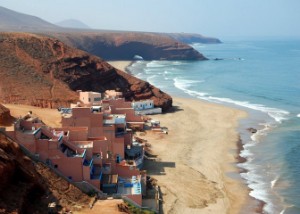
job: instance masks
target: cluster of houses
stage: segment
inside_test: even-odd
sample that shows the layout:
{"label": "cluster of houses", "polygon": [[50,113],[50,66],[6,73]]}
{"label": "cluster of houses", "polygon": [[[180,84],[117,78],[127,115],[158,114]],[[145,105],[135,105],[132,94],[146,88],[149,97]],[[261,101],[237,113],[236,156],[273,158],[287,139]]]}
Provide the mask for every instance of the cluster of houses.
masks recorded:
{"label": "cluster of houses", "polygon": [[61,127],[57,128],[47,126],[38,118],[36,118],[29,114],[17,120],[14,126],[14,130],[9,133],[15,140],[42,161],[65,176],[71,181],[76,182],[86,182],[104,193],[111,194],[118,194],[125,196],[139,205],[142,205],[142,197],[145,193],[146,185],[146,172],[140,170],[143,165],[144,155],[144,145],[136,141],[133,135],[133,130],[138,129],[143,129],[145,121],[142,115],[152,113],[161,113],[161,108],[154,108],[153,100],[148,100],[136,102],[128,102],[122,97],[122,93],[114,91],[107,91],[103,94],[95,92],[85,92],[79,91],[79,100],[81,101],[76,104],[71,104],[71,108],[61,108],[58,110],[62,113]]}

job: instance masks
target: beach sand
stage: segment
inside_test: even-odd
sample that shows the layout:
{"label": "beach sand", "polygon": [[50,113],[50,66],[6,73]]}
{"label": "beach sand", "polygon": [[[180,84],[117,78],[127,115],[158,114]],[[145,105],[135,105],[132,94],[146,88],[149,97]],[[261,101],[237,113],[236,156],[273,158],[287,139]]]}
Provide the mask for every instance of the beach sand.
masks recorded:
{"label": "beach sand", "polygon": [[109,64],[118,69],[124,71],[126,71],[126,67],[127,67],[133,62],[131,61],[108,61]]}
{"label": "beach sand", "polygon": [[236,130],[240,118],[246,117],[246,113],[241,111],[219,105],[207,103],[197,100],[178,98],[174,98],[174,105],[176,110],[172,113],[151,116],[151,118],[160,121],[162,127],[166,126],[169,130],[168,134],[155,133],[147,130],[146,135],[139,136],[147,140],[151,145],[152,154],[157,155],[158,161],[147,160],[145,164],[148,174],[157,179],[163,194],[163,207],[164,213],[240,213],[242,207],[249,199],[249,191],[238,175],[238,170],[235,164],[237,160],[237,144],[239,136]]}

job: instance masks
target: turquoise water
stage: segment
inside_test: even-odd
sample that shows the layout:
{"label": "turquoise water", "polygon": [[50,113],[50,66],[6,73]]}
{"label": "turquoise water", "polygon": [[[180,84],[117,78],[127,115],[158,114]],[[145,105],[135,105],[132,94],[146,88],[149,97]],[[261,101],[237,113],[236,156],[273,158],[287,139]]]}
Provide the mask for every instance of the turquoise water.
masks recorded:
{"label": "turquoise water", "polygon": [[[209,101],[240,108],[249,112],[249,118],[241,122],[239,130],[243,139],[244,149],[240,155],[247,158],[247,162],[237,165],[242,168],[247,169],[246,173],[240,174],[251,189],[250,196],[265,202],[264,213],[300,213],[300,40],[254,40],[252,41],[226,41],[222,44],[193,44],[193,46],[211,60],[205,61],[138,61],[128,68],[131,73],[140,78],[146,80],[170,94],[176,96],[188,96]],[[252,136],[245,130],[251,126],[260,130]],[[223,60],[213,60],[217,58]]]}

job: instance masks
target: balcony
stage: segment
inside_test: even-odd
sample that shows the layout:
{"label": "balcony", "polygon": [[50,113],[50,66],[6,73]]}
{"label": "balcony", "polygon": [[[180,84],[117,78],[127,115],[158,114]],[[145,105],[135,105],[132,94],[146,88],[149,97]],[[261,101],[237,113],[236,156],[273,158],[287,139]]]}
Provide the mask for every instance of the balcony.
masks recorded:
{"label": "balcony", "polygon": [[141,183],[140,176],[131,176],[133,177],[128,179],[120,178],[119,177],[118,186],[118,194],[127,195],[137,195],[142,193],[141,187]]}
{"label": "balcony", "polygon": [[141,168],[143,164],[144,156],[144,149],[142,145],[136,144],[131,144],[133,145],[128,145],[125,150],[125,158],[127,162],[127,165],[131,165],[136,166],[139,168]]}

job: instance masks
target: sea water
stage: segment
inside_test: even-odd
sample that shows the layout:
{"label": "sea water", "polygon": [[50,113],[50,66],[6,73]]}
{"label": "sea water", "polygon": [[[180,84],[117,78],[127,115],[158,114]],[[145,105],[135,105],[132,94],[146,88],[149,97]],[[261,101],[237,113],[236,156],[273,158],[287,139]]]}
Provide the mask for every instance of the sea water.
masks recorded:
{"label": "sea water", "polygon": [[[246,120],[242,120],[239,130],[242,138],[244,147],[240,155],[248,160],[244,163],[241,163],[237,166],[247,170],[240,174],[251,190],[250,195],[259,200],[265,202],[264,213],[278,213],[293,214],[300,213],[300,40],[294,39],[279,39],[273,40],[257,39],[244,41],[245,40],[225,41],[221,44],[191,44],[195,48],[211,60],[203,61],[138,61],[132,64],[128,69],[134,75],[149,82],[164,91],[174,96],[191,97],[208,101],[236,107],[247,111],[250,115]],[[256,128],[258,132],[251,135],[245,129],[250,128]]]}

